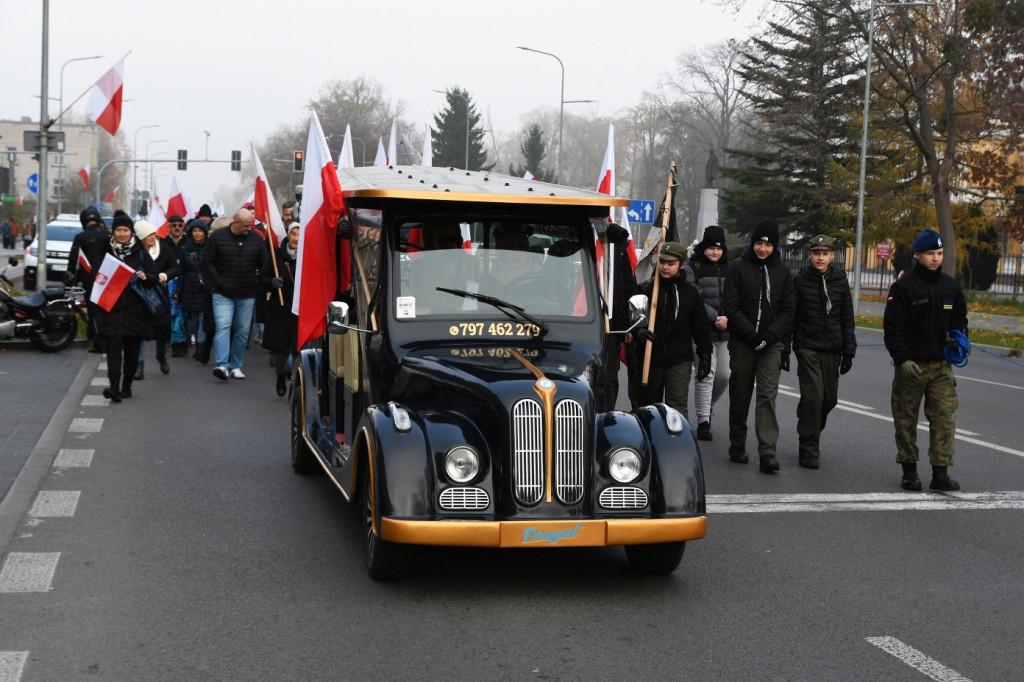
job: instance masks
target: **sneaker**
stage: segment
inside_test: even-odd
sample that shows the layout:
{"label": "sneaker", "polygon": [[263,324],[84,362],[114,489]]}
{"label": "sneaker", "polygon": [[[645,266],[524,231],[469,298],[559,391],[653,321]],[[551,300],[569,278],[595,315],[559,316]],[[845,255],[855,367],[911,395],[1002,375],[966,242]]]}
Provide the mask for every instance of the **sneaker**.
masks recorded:
{"label": "sneaker", "polygon": [[697,433],[697,439],[700,440],[709,441],[713,440],[710,424],[707,420],[698,424]]}
{"label": "sneaker", "polygon": [[226,367],[220,366],[216,366],[213,371],[213,375],[219,379],[226,381],[229,377],[229,371]]}
{"label": "sneaker", "polygon": [[730,461],[736,463],[747,463],[749,459],[743,447],[730,446],[728,453]]}
{"label": "sneaker", "polygon": [[234,368],[230,370],[230,376],[235,379],[244,379],[246,378],[244,374],[240,368]]}
{"label": "sneaker", "polygon": [[759,459],[760,459],[759,467],[761,472],[766,473],[772,473],[779,470],[780,467],[775,455],[770,454],[768,455],[761,455]]}

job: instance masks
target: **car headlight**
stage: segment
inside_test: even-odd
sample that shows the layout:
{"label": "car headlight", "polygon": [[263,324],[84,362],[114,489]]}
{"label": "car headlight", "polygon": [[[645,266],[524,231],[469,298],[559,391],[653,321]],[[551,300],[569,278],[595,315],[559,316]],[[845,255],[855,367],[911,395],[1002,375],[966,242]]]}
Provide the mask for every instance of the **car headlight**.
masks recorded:
{"label": "car headlight", "polygon": [[610,455],[608,463],[610,476],[616,481],[620,483],[629,483],[638,478],[641,472],[641,459],[638,453],[634,450],[627,448],[622,448],[615,451]]}
{"label": "car headlight", "polygon": [[473,449],[467,446],[457,446],[449,451],[445,458],[445,472],[454,483],[467,483],[477,476],[480,470],[480,457]]}
{"label": "car headlight", "polygon": [[30,256],[37,257],[38,255],[38,247],[34,245],[29,247],[28,252]]}

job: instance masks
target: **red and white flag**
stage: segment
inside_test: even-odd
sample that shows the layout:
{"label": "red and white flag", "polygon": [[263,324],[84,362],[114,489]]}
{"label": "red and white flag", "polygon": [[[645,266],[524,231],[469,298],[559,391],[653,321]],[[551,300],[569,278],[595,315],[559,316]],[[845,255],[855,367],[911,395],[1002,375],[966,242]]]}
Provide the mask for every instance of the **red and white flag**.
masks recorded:
{"label": "red and white flag", "polygon": [[[595,243],[596,257],[600,289],[607,306],[607,315],[611,317],[613,304],[612,287],[614,280],[614,245],[608,243],[608,251],[606,255],[603,241],[597,235],[595,230]],[[597,193],[613,196],[615,191],[614,154],[614,130],[613,125],[609,124],[608,142],[597,186]],[[609,222],[613,221],[612,208],[609,206]]]}
{"label": "red and white flag", "polygon": [[104,203],[110,203],[114,198],[117,191],[117,188],[116,188],[110,192],[104,199]]}
{"label": "red and white flag", "polygon": [[391,166],[397,165],[397,136],[396,119],[393,119],[391,134],[389,139],[386,165]]}
{"label": "red and white flag", "polygon": [[355,167],[352,147],[350,125],[347,124],[344,138],[342,148],[339,154],[337,168],[350,168]]}
{"label": "red and white flag", "polygon": [[88,192],[89,188],[89,171],[88,167],[83,167],[78,173],[79,177],[81,177],[83,181],[83,192]]}
{"label": "red and white flag", "polygon": [[528,170],[524,173],[523,178],[531,181],[535,180],[535,177],[533,173]]}
{"label": "red and white flag", "polygon": [[[615,170],[614,147],[614,129],[612,124],[609,124],[608,142],[600,173],[596,191],[599,193],[613,196],[615,192]],[[612,210],[609,207],[609,220],[613,220]]]}
{"label": "red and white flag", "polygon": [[255,219],[270,227],[268,234],[273,247],[277,247],[286,239],[287,231],[261,162],[253,143],[252,153],[256,171],[256,177],[253,202],[255,210]]}
{"label": "red and white flag", "polygon": [[135,274],[135,270],[112,255],[108,253],[104,258],[95,277],[89,300],[109,313]]}
{"label": "red and white flag", "polygon": [[[172,181],[170,191],[170,198],[167,206],[167,210],[170,215],[176,214],[183,217],[192,215],[189,206],[190,202],[178,185],[176,174],[172,176]],[[158,228],[158,235],[163,238],[168,232],[165,220],[162,233]]]}
{"label": "red and white flag", "polygon": [[85,255],[80,249],[77,258],[77,265],[88,273],[92,273],[92,267]]}
{"label": "red and white flag", "polygon": [[89,118],[112,135],[116,135],[121,119],[122,107],[124,57],[118,63],[101,77],[95,84],[91,92],[88,107]]}
{"label": "red and white flag", "polygon": [[628,210],[626,207],[620,207],[620,225],[628,231],[628,240],[626,245],[627,255],[630,261],[632,270],[635,274],[638,258],[636,251],[631,229],[627,214]]}
{"label": "red and white flag", "polygon": [[387,158],[382,138],[379,138],[378,149],[374,161],[373,166],[387,166]]}
{"label": "red and white flag", "polygon": [[166,237],[169,233],[169,221],[160,204],[158,197],[154,197],[153,201],[150,202],[150,206],[148,220],[151,224],[157,226],[157,235],[161,238]]}
{"label": "red and white flag", "polygon": [[302,345],[326,332],[326,311],[336,292],[349,289],[351,281],[351,264],[343,257],[348,254],[348,241],[343,239],[340,281],[335,252],[337,223],[345,208],[340,184],[320,122],[313,111],[305,156],[300,240],[298,251],[292,312],[298,316],[298,346]]}
{"label": "red and white flag", "polygon": [[463,241],[462,246],[467,253],[472,253],[472,242],[471,229],[469,223],[460,223],[460,230]]}

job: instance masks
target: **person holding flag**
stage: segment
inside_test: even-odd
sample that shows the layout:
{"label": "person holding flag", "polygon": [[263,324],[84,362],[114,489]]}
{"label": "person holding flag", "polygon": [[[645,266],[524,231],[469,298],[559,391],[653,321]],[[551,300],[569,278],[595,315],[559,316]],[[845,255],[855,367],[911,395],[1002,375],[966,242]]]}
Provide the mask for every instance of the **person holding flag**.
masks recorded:
{"label": "person holding flag", "polygon": [[87,336],[92,345],[88,352],[97,353],[103,352],[101,336],[97,333],[94,322],[97,306],[89,301],[95,273],[102,261],[105,245],[109,240],[111,235],[98,210],[90,205],[80,213],[80,221],[82,225],[82,232],[76,235],[73,240],[64,277],[65,286],[74,286],[77,282],[85,291],[89,321],[87,328]]}
{"label": "person holding flag", "polygon": [[288,363],[289,356],[298,357],[297,332],[297,316],[291,312],[295,281],[295,268],[299,245],[300,223],[292,222],[289,226],[286,240],[268,256],[261,271],[260,282],[264,289],[271,293],[267,305],[264,334],[260,343],[271,355],[276,373],[276,394],[283,397],[287,391]]}

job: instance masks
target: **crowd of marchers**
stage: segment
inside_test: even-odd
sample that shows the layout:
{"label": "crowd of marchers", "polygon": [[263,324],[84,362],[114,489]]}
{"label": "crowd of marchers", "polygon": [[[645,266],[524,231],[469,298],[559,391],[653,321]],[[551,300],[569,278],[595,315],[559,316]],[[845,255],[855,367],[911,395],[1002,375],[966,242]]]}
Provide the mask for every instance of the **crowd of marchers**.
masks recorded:
{"label": "crowd of marchers", "polygon": [[[610,336],[604,350],[604,365],[615,367],[621,354],[627,364],[628,396],[633,408],[662,401],[689,419],[687,402],[692,377],[697,440],[713,441],[712,417],[716,403],[728,391],[728,459],[735,464],[748,464],[747,435],[751,400],[759,470],[769,475],[779,471],[776,400],[782,371],[791,371],[791,356],[795,355],[800,396],[797,408],[798,464],[807,469],[820,468],[826,419],[838,403],[840,377],[851,371],[857,348],[851,286],[844,271],[833,265],[836,243],[826,234],[813,236],[806,245],[807,262],[795,274],[783,263],[779,251],[780,227],[773,219],[758,221],[739,257],[729,261],[723,228],[707,225],[700,240],[687,249],[683,244],[668,241],[658,250],[656,270],[646,283],[621,276],[614,291],[612,329],[626,329],[626,301],[637,292],[647,296],[649,325],[627,334],[622,349],[618,338]],[[947,470],[953,464],[954,414],[958,404],[951,365],[967,336],[967,313],[963,292],[955,279],[941,271],[943,248],[937,231],[925,229],[914,243],[915,265],[891,286],[884,316],[884,342],[894,364],[891,405],[895,427],[896,460],[903,468],[901,488],[912,491],[923,489],[917,470],[916,427],[922,401],[930,433],[928,455],[932,470],[930,490],[951,491],[960,489]],[[610,371],[598,400],[600,410],[614,409],[619,386],[614,372]],[[610,244],[623,244],[629,235],[613,223],[606,234]],[[628,260],[621,256],[615,271],[630,272]]]}
{"label": "crowd of marchers", "polygon": [[[242,366],[251,338],[270,354],[276,377],[274,390],[278,396],[285,396],[290,367],[297,355],[297,318],[291,312],[300,225],[290,219],[295,202],[286,202],[281,209],[288,236],[276,247],[267,227],[255,221],[252,205],[243,206],[230,216],[216,216],[205,203],[189,221],[180,215],[169,215],[164,236],[146,220],[134,220],[122,211],[116,211],[109,230],[97,209],[89,206],[80,213],[82,232],[74,237],[64,284],[84,287],[87,302],[89,352],[106,354],[108,385],[102,395],[115,404],[132,397],[136,382],[146,379],[147,345],[151,345],[156,364],[162,374],[171,373],[169,358],[191,358],[205,365],[214,362],[213,375],[221,381],[246,379]],[[105,261],[131,270],[130,282],[114,297],[93,301],[92,289],[107,277],[101,274]]]}

